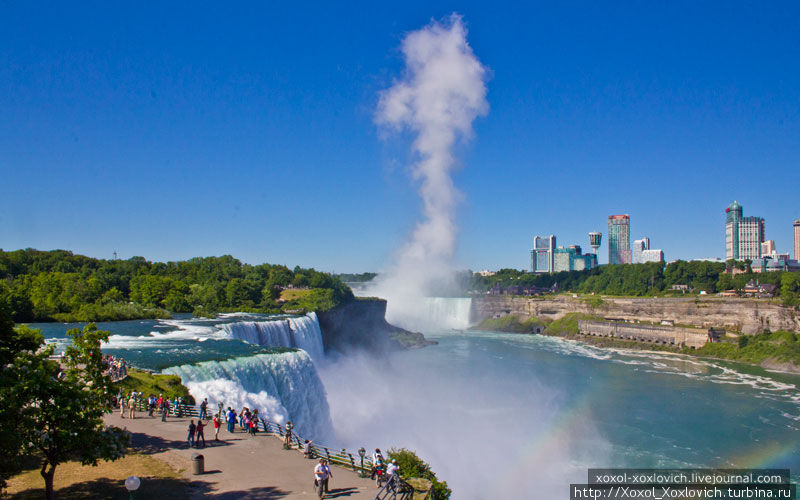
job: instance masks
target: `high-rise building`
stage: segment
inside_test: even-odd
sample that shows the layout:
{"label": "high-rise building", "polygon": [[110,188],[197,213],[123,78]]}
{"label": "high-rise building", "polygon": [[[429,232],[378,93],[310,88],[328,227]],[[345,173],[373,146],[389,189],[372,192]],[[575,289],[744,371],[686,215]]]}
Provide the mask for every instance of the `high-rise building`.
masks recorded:
{"label": "high-rise building", "polygon": [[554,251],[556,247],[556,237],[553,235],[544,237],[534,236],[533,247],[531,251],[531,271],[534,273],[547,273],[554,272]]}
{"label": "high-rise building", "polygon": [[569,271],[580,271],[597,267],[597,257],[595,253],[583,254],[580,246],[576,245],[565,247],[559,247],[554,250],[554,272]]}
{"label": "high-rise building", "polygon": [[630,219],[628,215],[610,215],[608,218],[608,238],[609,264],[631,264],[630,236]]}
{"label": "high-rise building", "polygon": [[631,262],[635,264],[636,263],[641,263],[644,261],[642,259],[643,251],[650,249],[650,243],[649,238],[646,237],[641,239],[634,241],[632,248],[632,253]]}
{"label": "high-rise building", "polygon": [[592,249],[594,254],[598,254],[598,250],[601,244],[602,235],[598,232],[590,232],[589,235],[590,245]]}
{"label": "high-rise building", "polygon": [[794,221],[793,226],[794,256],[795,260],[800,261],[800,219]]}
{"label": "high-rise building", "polygon": [[753,216],[749,217],[743,217],[743,207],[735,200],[725,211],[726,215],[725,233],[726,237],[726,260],[743,260],[748,259],[753,260],[761,258],[762,252],[761,244],[765,241],[765,222],[763,218]]}
{"label": "high-rise building", "polygon": [[726,240],[726,260],[739,260],[739,225],[742,219],[743,209],[736,199],[725,211],[726,215],[726,224],[725,228]]}
{"label": "high-rise building", "polygon": [[739,225],[739,259],[744,260],[748,259],[753,260],[761,258],[761,245],[765,240],[765,223],[764,218],[754,217],[743,217]]}
{"label": "high-rise building", "polygon": [[775,242],[774,240],[768,240],[761,243],[761,256],[764,257],[770,255],[776,255],[777,253]]}

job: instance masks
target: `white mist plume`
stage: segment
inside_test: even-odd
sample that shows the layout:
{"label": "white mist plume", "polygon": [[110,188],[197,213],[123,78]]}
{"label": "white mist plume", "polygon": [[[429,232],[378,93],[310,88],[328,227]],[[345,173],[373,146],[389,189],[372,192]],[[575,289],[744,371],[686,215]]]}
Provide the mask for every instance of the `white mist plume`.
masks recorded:
{"label": "white mist plume", "polygon": [[459,15],[453,13],[444,23],[435,22],[406,36],[401,45],[407,70],[403,78],[381,94],[376,119],[377,124],[399,131],[409,130],[416,135],[411,148],[418,158],[412,169],[414,178],[420,182],[420,195],[422,199],[424,220],[417,224],[409,240],[399,251],[395,263],[377,281],[374,292],[388,299],[392,307],[429,294],[432,285],[450,277],[450,260],[454,254],[457,232],[455,213],[460,194],[453,184],[450,173],[458,165],[452,150],[459,138],[469,138],[472,133],[472,121],[488,111],[485,80],[488,71],[475,56],[466,39],[467,31]]}

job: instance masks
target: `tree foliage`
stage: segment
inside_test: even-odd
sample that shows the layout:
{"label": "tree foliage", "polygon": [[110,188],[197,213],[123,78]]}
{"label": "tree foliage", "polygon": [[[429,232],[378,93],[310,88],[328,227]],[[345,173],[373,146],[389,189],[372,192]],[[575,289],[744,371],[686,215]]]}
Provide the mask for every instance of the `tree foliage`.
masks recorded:
{"label": "tree foliage", "polygon": [[[651,263],[627,265],[608,265],[590,270],[553,273],[549,274],[534,274],[512,269],[502,269],[492,276],[474,276],[471,283],[471,290],[485,291],[495,286],[507,287],[516,285],[548,288],[557,283],[559,290],[580,293],[635,296],[648,296],[670,293],[672,285],[685,285],[696,292],[714,293],[731,289],[742,289],[749,280],[757,280],[763,284],[774,284],[779,286],[779,292],[786,302],[795,305],[793,301],[800,297],[800,273],[792,272],[744,273],[734,275],[725,273],[726,269],[736,268],[747,271],[747,262],[674,261],[666,265],[662,263]],[[783,288],[784,281],[789,284]]]}
{"label": "tree foliage", "polygon": [[448,486],[446,481],[440,481],[431,469],[430,465],[417,456],[414,451],[403,448],[397,449],[393,448],[388,453],[390,460],[396,460],[400,470],[400,476],[406,479],[411,478],[423,478],[432,482],[435,499],[448,499],[453,492]]}
{"label": "tree foliage", "polygon": [[139,256],[126,260],[109,260],[95,259],[60,250],[46,252],[28,249],[8,252],[0,251],[0,296],[10,305],[15,320],[21,322],[56,320],[63,321],[99,321],[123,319],[168,317],[169,312],[195,312],[206,316],[220,311],[241,310],[268,312],[280,312],[279,300],[281,289],[289,286],[308,287],[325,291],[318,304],[327,308],[353,298],[352,292],[340,279],[319,271],[297,267],[292,270],[282,265],[261,264],[256,266],[245,264],[230,256],[197,258],[176,262],[151,262]]}
{"label": "tree foliage", "polygon": [[83,330],[73,329],[67,332],[72,341],[65,354],[63,364],[51,359],[52,347],[45,347],[43,338],[39,332],[25,327],[14,329],[4,302],[0,300],[0,354],[2,365],[0,392],[0,410],[2,471],[4,475],[19,469],[18,456],[36,457],[42,463],[40,472],[45,482],[45,492],[48,499],[54,498],[53,482],[56,466],[68,460],[77,460],[86,465],[96,465],[99,460],[114,460],[123,457],[129,441],[128,433],[115,427],[105,427],[102,418],[105,412],[110,411],[111,391],[111,380],[104,372],[100,348],[101,342],[107,341],[109,332],[97,330],[94,324],[87,325]]}

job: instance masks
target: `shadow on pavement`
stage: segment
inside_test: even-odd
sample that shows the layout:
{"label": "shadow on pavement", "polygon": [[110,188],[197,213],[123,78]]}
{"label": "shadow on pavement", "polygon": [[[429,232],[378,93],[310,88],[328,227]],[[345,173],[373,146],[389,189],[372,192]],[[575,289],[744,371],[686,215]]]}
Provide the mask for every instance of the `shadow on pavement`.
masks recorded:
{"label": "shadow on pavement", "polygon": [[278,499],[286,497],[290,493],[274,487],[258,487],[245,490],[233,491],[216,494],[211,494],[193,491],[192,498],[211,498],[217,500],[236,500],[240,499],[247,500],[255,500]]}
{"label": "shadow on pavement", "polygon": [[[153,454],[176,449],[190,449],[186,440],[174,440],[146,434],[138,432],[131,432],[131,448],[132,448],[144,454]],[[211,441],[207,443],[206,448],[211,448],[230,445],[230,443],[223,441]],[[205,449],[201,447],[192,449],[201,450]]]}
{"label": "shadow on pavement", "polygon": [[330,489],[329,492],[325,496],[326,499],[332,498],[347,497],[352,495],[358,492],[360,490],[357,488],[352,487],[348,488],[344,488]]}
{"label": "shadow on pavement", "polygon": [[[56,490],[56,497],[60,500],[65,500],[95,498],[127,500],[131,497],[129,493],[125,488],[123,481],[103,478],[75,484]],[[139,499],[158,498],[164,498],[179,499],[186,498],[186,489],[189,482],[179,478],[142,478],[141,486],[135,493],[135,498]],[[20,492],[8,497],[15,500],[40,499],[44,497],[44,488],[37,488]],[[202,497],[208,496],[210,489],[209,483],[192,483],[194,493]],[[278,497],[263,497],[267,498],[280,498]]]}

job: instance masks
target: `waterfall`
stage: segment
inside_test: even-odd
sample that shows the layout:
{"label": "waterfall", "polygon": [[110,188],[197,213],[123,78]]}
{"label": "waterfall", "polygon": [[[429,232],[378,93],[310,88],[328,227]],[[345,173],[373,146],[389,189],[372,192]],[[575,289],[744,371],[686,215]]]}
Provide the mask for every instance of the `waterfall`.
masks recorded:
{"label": "waterfall", "polygon": [[386,318],[389,323],[411,330],[419,331],[452,330],[462,330],[470,327],[471,298],[427,297],[416,300],[403,302],[388,300]]}
{"label": "waterfall", "polygon": [[313,311],[304,316],[277,320],[263,321],[246,321],[226,324],[222,327],[229,337],[243,340],[250,343],[265,346],[298,348],[306,351],[313,359],[318,360],[323,358],[324,352],[321,332],[317,317]]}
{"label": "waterfall", "polygon": [[312,360],[305,351],[297,351],[275,354],[262,354],[167,368],[162,372],[177,375],[198,403],[208,397],[210,409],[216,409],[219,402],[239,410],[246,406],[251,409],[258,409],[261,416],[280,423],[291,419],[299,435],[315,440],[329,439],[333,435],[329,408],[324,387]]}

